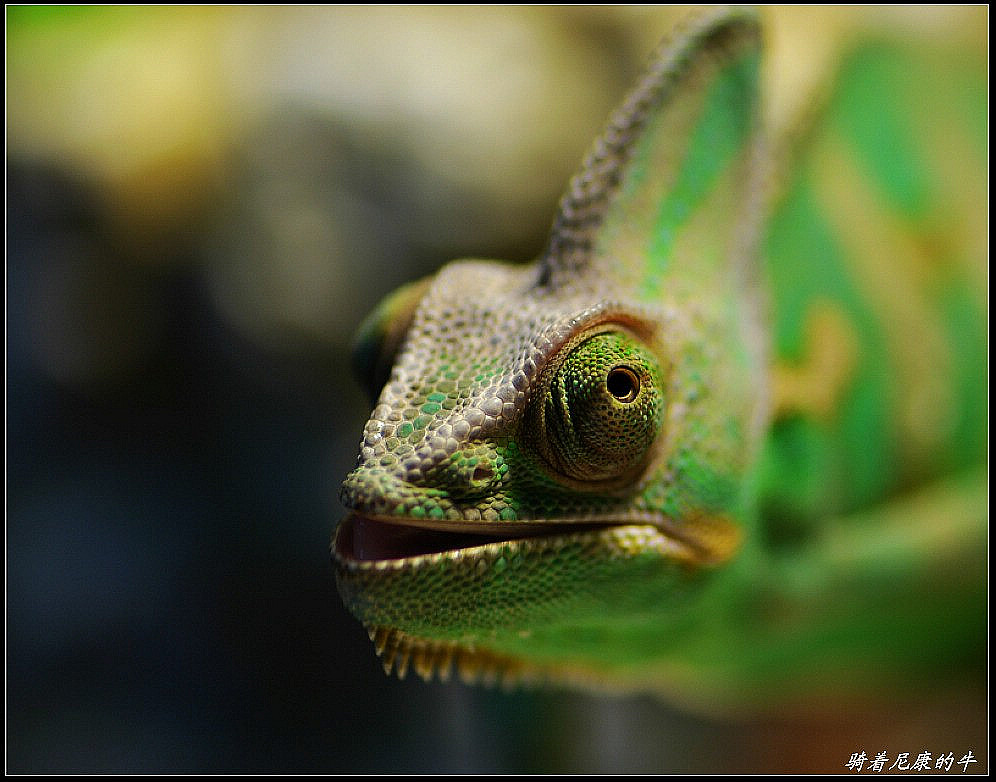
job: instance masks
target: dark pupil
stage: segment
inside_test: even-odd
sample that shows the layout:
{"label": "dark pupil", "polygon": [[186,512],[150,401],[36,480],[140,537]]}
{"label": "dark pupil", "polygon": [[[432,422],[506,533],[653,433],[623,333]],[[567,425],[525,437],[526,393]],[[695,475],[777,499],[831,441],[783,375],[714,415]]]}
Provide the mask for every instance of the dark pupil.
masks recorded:
{"label": "dark pupil", "polygon": [[631,402],[637,397],[640,386],[639,378],[632,370],[626,367],[616,367],[611,370],[606,379],[606,388],[613,397],[621,402],[627,403]]}

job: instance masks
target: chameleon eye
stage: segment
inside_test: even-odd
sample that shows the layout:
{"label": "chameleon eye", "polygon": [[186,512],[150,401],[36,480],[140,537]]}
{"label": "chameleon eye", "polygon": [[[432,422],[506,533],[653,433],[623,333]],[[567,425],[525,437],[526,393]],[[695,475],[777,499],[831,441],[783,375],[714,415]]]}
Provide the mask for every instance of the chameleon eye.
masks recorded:
{"label": "chameleon eye", "polygon": [[661,368],[653,353],[627,333],[611,332],[593,335],[574,346],[553,371],[543,394],[541,452],[558,472],[570,478],[585,481],[601,481],[623,477],[644,463],[661,427],[664,405]]}
{"label": "chameleon eye", "polygon": [[635,370],[626,366],[618,366],[611,369],[606,378],[606,390],[619,402],[625,404],[635,401],[640,391],[640,380]]}

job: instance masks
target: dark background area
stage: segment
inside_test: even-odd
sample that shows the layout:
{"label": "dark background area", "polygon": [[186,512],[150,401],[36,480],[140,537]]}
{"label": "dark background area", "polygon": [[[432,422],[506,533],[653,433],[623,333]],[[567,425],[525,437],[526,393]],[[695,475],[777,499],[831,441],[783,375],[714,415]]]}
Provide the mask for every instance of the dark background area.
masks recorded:
{"label": "dark background area", "polygon": [[[385,293],[455,257],[474,255],[526,261],[540,249],[561,189],[608,113],[678,12],[602,8],[484,9],[50,9],[7,8],[7,768],[8,772],[296,771],[743,771],[841,765],[856,751],[919,752],[923,729],[957,755],[971,746],[985,758],[984,725],[977,745],[946,703],[895,726],[895,719],[737,722],[695,717],[646,697],[608,698],[561,692],[503,692],[384,677],[365,633],[339,602],[328,557],[328,539],[339,516],[338,483],[352,466],[369,403],[347,370],[351,331]],[[891,737],[893,745],[870,745],[871,736]]]}

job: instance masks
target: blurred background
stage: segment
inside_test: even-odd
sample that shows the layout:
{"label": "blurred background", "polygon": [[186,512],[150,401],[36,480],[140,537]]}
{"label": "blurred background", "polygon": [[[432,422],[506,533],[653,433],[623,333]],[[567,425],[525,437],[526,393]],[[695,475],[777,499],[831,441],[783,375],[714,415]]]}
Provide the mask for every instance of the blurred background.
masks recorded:
{"label": "blurred background", "polygon": [[[341,607],[329,563],[328,540],[339,515],[338,484],[353,464],[369,402],[348,372],[349,341],[357,324],[385,293],[455,257],[530,259],[541,249],[559,194],[588,146],[659,40],[688,9],[639,7],[7,7],[7,771],[126,771],[593,772],[841,770],[854,751],[986,753],[985,700],[910,713],[887,703],[878,719],[739,723],[690,715],[646,697],[606,698],[559,692],[513,693],[385,678],[363,629]],[[770,122],[784,126],[805,103],[840,41],[857,28],[885,28],[914,36],[947,37],[985,50],[986,8],[771,10]]]}

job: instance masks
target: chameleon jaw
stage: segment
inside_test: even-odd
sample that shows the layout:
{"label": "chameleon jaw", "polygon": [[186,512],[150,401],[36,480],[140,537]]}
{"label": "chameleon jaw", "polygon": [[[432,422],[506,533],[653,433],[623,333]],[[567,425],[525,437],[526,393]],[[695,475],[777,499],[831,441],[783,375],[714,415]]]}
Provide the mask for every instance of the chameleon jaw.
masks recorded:
{"label": "chameleon jaw", "polygon": [[[385,672],[403,678],[413,669],[422,679],[446,681],[455,675],[466,683],[499,684],[506,687],[545,682],[561,684],[571,679],[592,687],[599,678],[591,671],[560,666],[555,670],[491,648],[478,633],[454,636],[413,629],[412,611],[426,611],[433,602],[415,601],[420,607],[397,608],[418,593],[414,587],[430,572],[442,570],[476,584],[483,573],[495,573],[512,563],[527,561],[544,570],[565,547],[580,547],[597,557],[619,560],[649,552],[691,570],[702,559],[692,547],[664,534],[656,525],[643,523],[609,524],[519,523],[510,528],[503,524],[504,535],[422,528],[408,523],[389,522],[352,513],[342,520],[331,543],[339,589],[347,606],[365,626]],[[389,596],[378,591],[390,580],[406,586]],[[413,621],[415,626],[434,623],[433,617],[422,616]]]}
{"label": "chameleon jaw", "polygon": [[[489,581],[494,585],[514,572],[536,586],[532,595],[517,594],[518,608],[528,611],[530,602],[543,603],[563,577],[555,573],[566,561],[561,552],[571,550],[585,552],[579,560],[595,568],[610,567],[616,572],[646,554],[677,572],[692,573],[704,561],[700,552],[649,523],[519,524],[502,536],[426,529],[396,522],[390,523],[352,513],[339,526],[331,544],[338,585],[346,605],[367,630],[386,673],[403,678],[412,669],[424,680],[447,680],[455,674],[462,681],[506,686],[573,681],[592,687],[600,676],[588,668],[558,665],[555,670],[537,660],[530,661],[495,647],[489,641],[498,628],[478,625],[463,614],[463,608],[443,607],[452,596],[459,605],[479,605],[490,600],[508,608],[507,597],[490,593]],[[420,589],[437,578],[457,579],[425,600]],[[475,595],[465,602],[457,582]],[[504,629],[525,641],[521,631],[509,626]]]}

